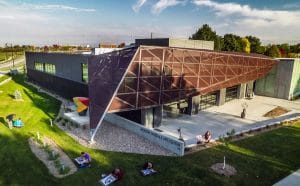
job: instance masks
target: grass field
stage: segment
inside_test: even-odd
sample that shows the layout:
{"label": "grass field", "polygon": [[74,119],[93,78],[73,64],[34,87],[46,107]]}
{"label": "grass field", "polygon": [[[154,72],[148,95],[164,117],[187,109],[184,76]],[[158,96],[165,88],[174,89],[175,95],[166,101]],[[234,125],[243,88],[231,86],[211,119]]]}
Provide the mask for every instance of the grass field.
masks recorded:
{"label": "grass field", "polygon": [[[19,63],[15,65],[14,69],[18,69],[20,71],[18,72],[23,72],[24,70],[25,64],[23,63]],[[0,66],[0,71],[8,71],[13,68],[12,65],[8,67],[5,67],[1,68]]]}
{"label": "grass field", "polygon": [[[49,118],[55,118],[59,108],[60,103],[56,100],[44,94],[38,93],[36,89],[23,84],[23,77],[19,76],[12,79],[14,80],[0,87],[1,92],[0,95],[0,158],[1,162],[0,171],[0,185],[70,185],[74,186],[79,185],[100,185],[97,183],[101,173],[106,173],[117,166],[122,168],[125,172],[125,176],[123,180],[113,185],[230,185],[271,185],[296,170],[300,168],[300,123],[288,127],[284,127],[272,131],[239,141],[230,144],[227,148],[223,146],[219,146],[182,157],[168,157],[108,152],[97,150],[89,149],[80,145],[58,128],[49,126]],[[55,141],[66,153],[71,158],[77,157],[81,151],[85,151],[91,154],[93,159],[92,167],[78,170],[75,174],[61,179],[55,178],[49,174],[47,168],[32,153],[28,145],[28,138],[36,133],[37,131]],[[237,175],[230,178],[217,175],[209,171],[209,167],[216,162],[222,162],[224,156],[226,156],[227,162],[237,169]],[[15,128],[11,130],[4,125],[4,117],[10,113],[14,113],[24,121],[25,127],[19,129]],[[141,166],[146,160],[154,162],[154,166],[160,173],[150,177],[141,177],[138,172]],[[22,92],[23,98],[23,102],[13,100],[13,94],[16,89]]]}
{"label": "grass field", "polygon": [[[4,52],[0,52],[0,63],[3,63],[4,61],[9,59],[10,57],[10,60],[12,55],[9,51],[7,54]],[[14,58],[16,58],[20,57],[24,55],[24,52],[15,52],[14,54]]]}
{"label": "grass field", "polygon": [[4,75],[0,77],[0,83],[5,80],[11,77],[7,75]]}

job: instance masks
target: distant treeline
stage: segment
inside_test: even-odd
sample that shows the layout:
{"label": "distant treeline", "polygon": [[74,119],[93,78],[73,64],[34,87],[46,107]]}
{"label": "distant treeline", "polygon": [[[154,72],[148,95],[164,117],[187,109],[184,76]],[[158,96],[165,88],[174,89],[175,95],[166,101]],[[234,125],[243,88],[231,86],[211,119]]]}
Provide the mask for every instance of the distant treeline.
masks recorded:
{"label": "distant treeline", "polygon": [[260,39],[254,36],[249,36],[243,37],[233,34],[226,34],[222,36],[217,35],[211,28],[208,24],[203,24],[190,38],[190,39],[214,41],[215,46],[215,50],[225,51],[242,52],[251,53],[255,53],[267,55],[271,57],[300,57],[300,43],[293,45],[289,45],[288,43],[267,45],[266,46],[262,45]]}

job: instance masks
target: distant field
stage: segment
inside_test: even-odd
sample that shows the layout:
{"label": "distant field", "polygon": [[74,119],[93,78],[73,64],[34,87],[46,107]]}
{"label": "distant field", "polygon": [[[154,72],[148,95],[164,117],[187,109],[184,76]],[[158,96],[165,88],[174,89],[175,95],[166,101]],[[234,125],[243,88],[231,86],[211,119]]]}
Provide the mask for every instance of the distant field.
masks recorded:
{"label": "distant field", "polygon": [[[0,63],[6,60],[7,60],[6,57],[6,53],[4,52],[0,52]],[[22,52],[17,52],[15,53],[14,54],[14,58],[17,58],[24,55],[24,53]],[[10,59],[11,59],[12,55],[9,51],[7,54],[7,58]]]}
{"label": "distant field", "polygon": [[0,61],[2,61],[6,59],[6,57],[5,53],[1,52],[0,53]]}
{"label": "distant field", "polygon": [[[18,63],[20,64],[15,65],[15,69],[16,67],[19,71],[23,72],[24,70],[24,66],[26,66],[22,63]],[[13,67],[11,66],[2,68],[0,66],[0,71],[8,71]]]}

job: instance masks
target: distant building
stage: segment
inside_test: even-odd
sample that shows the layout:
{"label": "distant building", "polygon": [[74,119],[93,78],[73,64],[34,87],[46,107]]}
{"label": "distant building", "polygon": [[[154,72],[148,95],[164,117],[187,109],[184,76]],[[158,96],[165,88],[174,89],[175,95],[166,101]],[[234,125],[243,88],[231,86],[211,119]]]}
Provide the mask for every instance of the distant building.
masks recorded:
{"label": "distant building", "polygon": [[118,48],[118,45],[117,44],[109,43],[100,43],[99,46],[99,48]]}
{"label": "distant building", "polygon": [[255,86],[255,93],[259,95],[267,96],[285,99],[289,100],[293,99],[298,96],[300,96],[300,58],[279,58],[279,63],[275,65],[272,69],[266,76],[261,79],[257,80]]}
{"label": "distant building", "polygon": [[184,48],[199,49],[214,50],[214,42],[212,41],[196,40],[184,39],[166,38],[155,38],[151,39],[147,38],[148,39],[136,39],[135,42],[136,46],[144,45],[147,46],[158,46],[173,47]]}

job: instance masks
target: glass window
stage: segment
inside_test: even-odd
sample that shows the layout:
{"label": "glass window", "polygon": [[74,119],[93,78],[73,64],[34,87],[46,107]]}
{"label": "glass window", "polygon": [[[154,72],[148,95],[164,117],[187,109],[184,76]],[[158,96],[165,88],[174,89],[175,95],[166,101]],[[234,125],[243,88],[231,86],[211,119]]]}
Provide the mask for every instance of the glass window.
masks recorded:
{"label": "glass window", "polygon": [[45,63],[45,72],[48,73],[52,74],[56,74],[56,69],[54,64],[49,64]]}
{"label": "glass window", "polygon": [[43,63],[35,62],[35,70],[42,71],[44,71]]}
{"label": "glass window", "polygon": [[82,81],[86,83],[88,82],[88,65],[83,63],[82,63]]}

